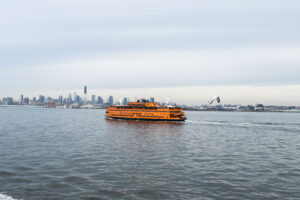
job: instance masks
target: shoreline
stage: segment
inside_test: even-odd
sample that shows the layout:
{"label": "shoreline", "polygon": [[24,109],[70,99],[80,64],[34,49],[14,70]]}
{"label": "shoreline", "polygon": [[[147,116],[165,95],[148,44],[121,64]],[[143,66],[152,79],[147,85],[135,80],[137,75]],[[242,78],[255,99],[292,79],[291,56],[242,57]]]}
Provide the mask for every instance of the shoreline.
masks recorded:
{"label": "shoreline", "polygon": [[[190,109],[184,109],[184,111],[190,111],[209,112],[239,112],[264,113],[300,113],[300,110],[273,110],[255,111],[237,110],[208,110]],[[54,107],[46,107],[39,105],[0,105],[0,108],[9,107],[25,107],[38,108],[63,109],[72,109],[89,110],[93,110],[97,109],[100,110],[104,110],[107,108],[93,107],[74,107],[68,108],[60,106]]]}

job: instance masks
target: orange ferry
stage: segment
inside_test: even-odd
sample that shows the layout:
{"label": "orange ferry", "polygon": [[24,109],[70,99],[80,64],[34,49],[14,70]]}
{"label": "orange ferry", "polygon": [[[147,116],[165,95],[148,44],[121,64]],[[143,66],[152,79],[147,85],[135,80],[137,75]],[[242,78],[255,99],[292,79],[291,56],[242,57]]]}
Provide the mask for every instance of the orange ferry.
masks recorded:
{"label": "orange ferry", "polygon": [[129,102],[127,105],[123,106],[111,106],[107,108],[105,116],[106,118],[121,119],[142,120],[165,121],[182,121],[186,120],[185,113],[184,113],[182,108],[170,106],[160,106],[158,103],[154,102],[149,102],[149,100],[141,99],[143,100],[139,100],[136,102]]}

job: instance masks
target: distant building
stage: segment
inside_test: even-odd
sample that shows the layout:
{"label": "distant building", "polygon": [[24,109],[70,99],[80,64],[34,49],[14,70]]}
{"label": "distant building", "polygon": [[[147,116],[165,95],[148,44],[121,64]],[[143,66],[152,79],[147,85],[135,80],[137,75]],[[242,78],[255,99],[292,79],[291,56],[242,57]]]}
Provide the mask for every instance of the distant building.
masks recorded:
{"label": "distant building", "polygon": [[23,101],[24,103],[24,104],[28,105],[29,103],[29,98],[27,96],[26,99],[25,97]]}
{"label": "distant building", "polygon": [[238,111],[245,111],[249,112],[250,111],[254,111],[254,106],[250,105],[246,106],[241,105],[238,107]]}
{"label": "distant building", "polygon": [[22,93],[20,96],[20,102],[22,105],[24,98],[23,94]]}
{"label": "distant building", "polygon": [[152,97],[150,97],[150,102],[155,102],[155,99]]}
{"label": "distant building", "polygon": [[96,96],[94,95],[91,96],[91,101],[92,105],[95,105],[96,103]]}
{"label": "distant building", "polygon": [[[72,103],[72,95],[70,93],[67,98],[67,102],[70,103]],[[50,102],[45,102],[48,103]]]}
{"label": "distant building", "polygon": [[39,95],[39,100],[37,100],[41,103],[44,103],[45,101],[45,96]]}
{"label": "distant building", "polygon": [[264,105],[262,104],[256,104],[255,108],[253,109],[256,111],[264,111]]}
{"label": "distant building", "polygon": [[36,104],[37,100],[36,102],[36,97],[33,97],[32,102],[34,104]]}
{"label": "distant building", "polygon": [[87,86],[84,86],[84,98],[83,96],[84,100],[84,104],[87,104]]}
{"label": "distant building", "polygon": [[76,100],[77,96],[76,92],[74,92],[73,97],[73,101],[77,103]]}
{"label": "distant building", "polygon": [[255,110],[254,106],[250,105],[248,105],[248,110],[253,112]]}
{"label": "distant building", "polygon": [[81,99],[79,95],[77,95],[75,101],[76,103],[80,104],[81,103]]}
{"label": "distant building", "polygon": [[100,96],[98,96],[97,99],[97,104],[102,105],[103,105],[104,101],[103,103],[103,98]]}
{"label": "distant building", "polygon": [[114,101],[113,100],[113,96],[109,96],[108,101],[108,105],[113,105]]}
{"label": "distant building", "polygon": [[5,97],[7,98],[3,98],[3,103],[6,105],[13,105],[14,104],[13,99],[12,97]]}
{"label": "distant building", "polygon": [[127,105],[128,101],[128,98],[126,97],[125,96],[122,100],[122,105]]}
{"label": "distant building", "polygon": [[63,102],[63,96],[59,96],[58,99],[59,103],[62,104]]}
{"label": "distant building", "polygon": [[50,104],[48,103],[52,102],[52,99],[49,97],[47,97],[45,101],[45,103]]}

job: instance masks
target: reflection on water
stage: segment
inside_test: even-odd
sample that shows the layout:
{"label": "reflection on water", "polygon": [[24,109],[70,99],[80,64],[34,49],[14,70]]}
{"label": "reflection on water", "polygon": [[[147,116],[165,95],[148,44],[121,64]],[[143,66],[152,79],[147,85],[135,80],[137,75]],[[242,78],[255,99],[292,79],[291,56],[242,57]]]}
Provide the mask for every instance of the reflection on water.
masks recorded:
{"label": "reflection on water", "polygon": [[[185,123],[183,122],[154,121],[147,121],[127,120],[105,119],[104,124],[106,130],[109,134],[108,138],[113,138],[115,144],[119,146],[123,147],[122,152],[125,149],[129,149],[133,148],[143,152],[147,152],[154,148],[161,151],[169,151],[171,147],[175,145],[180,136],[183,132],[183,130]],[[145,159],[145,153],[143,156]]]}
{"label": "reflection on water", "polygon": [[158,121],[149,121],[129,120],[122,120],[110,119],[106,119],[105,121],[105,125],[106,125],[109,131],[118,129],[129,130],[133,133],[138,134],[163,134],[178,133],[184,125],[184,122],[178,122]]}

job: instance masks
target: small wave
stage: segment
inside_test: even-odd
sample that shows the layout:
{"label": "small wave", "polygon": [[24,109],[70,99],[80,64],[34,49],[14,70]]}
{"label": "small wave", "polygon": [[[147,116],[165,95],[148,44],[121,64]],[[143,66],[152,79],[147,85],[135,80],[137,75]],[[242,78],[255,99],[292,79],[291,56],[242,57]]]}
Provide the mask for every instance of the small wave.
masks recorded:
{"label": "small wave", "polygon": [[221,121],[196,121],[188,120],[185,122],[194,124],[207,125],[219,125],[226,124],[224,125],[229,124],[229,122]]}
{"label": "small wave", "polygon": [[0,200],[17,200],[11,197],[0,193]]}
{"label": "small wave", "polygon": [[216,126],[224,126],[243,127],[249,127],[247,128],[256,127],[262,127],[279,128],[289,131],[296,131],[300,130],[298,126],[297,125],[299,124],[285,123],[279,123],[261,122],[239,122],[221,121],[204,121],[206,120],[200,121],[196,121],[188,120],[185,122],[189,123],[201,125]]}
{"label": "small wave", "polygon": [[[16,175],[14,173],[7,171],[0,171],[0,176],[11,176]],[[0,198],[0,200],[1,200],[1,199]]]}

